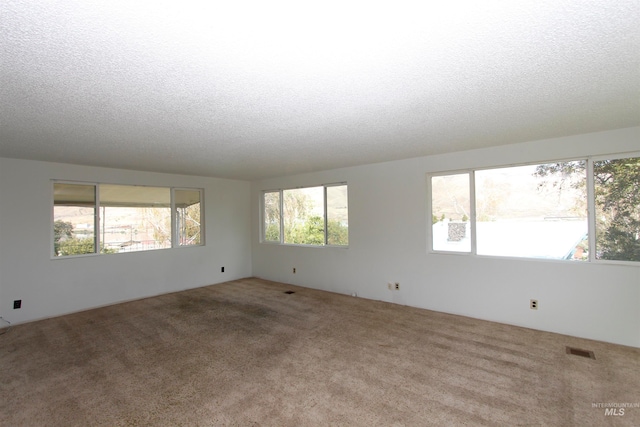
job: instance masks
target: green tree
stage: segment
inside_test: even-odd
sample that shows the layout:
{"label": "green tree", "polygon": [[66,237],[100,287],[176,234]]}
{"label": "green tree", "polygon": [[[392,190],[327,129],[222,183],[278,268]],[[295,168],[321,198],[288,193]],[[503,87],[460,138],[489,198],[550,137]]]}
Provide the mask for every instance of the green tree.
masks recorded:
{"label": "green tree", "polygon": [[60,220],[56,220],[54,223],[54,250],[56,255],[60,255],[60,244],[61,240],[73,238],[73,225],[72,223]]}
{"label": "green tree", "polygon": [[307,217],[304,221],[297,222],[291,227],[285,229],[285,242],[293,244],[324,245],[324,221],[322,217],[317,216]]}
{"label": "green tree", "polygon": [[94,239],[90,238],[84,238],[72,237],[64,240],[60,242],[59,247],[59,255],[64,256],[95,253],[94,247],[95,249]]}
{"label": "green tree", "polygon": [[[325,220],[323,216],[314,213],[314,200],[306,193],[297,189],[282,191],[283,203],[283,224],[284,242],[290,244],[325,245]],[[264,207],[265,213],[265,241],[279,241],[280,233],[280,206],[278,193],[265,193]],[[334,245],[348,245],[348,226],[337,220],[327,220],[327,244]]]}
{"label": "green tree", "polygon": [[298,235],[300,241],[296,243],[315,245],[324,245],[325,241],[324,232],[324,219],[319,216],[310,216],[300,227],[300,231],[301,231]]}
{"label": "green tree", "polygon": [[[54,223],[54,248],[56,256],[66,256],[73,255],[90,254],[95,252],[95,241],[93,236],[89,237],[77,237],[74,232],[74,228],[72,223],[60,220],[56,220]],[[101,244],[101,253],[116,253],[117,250],[106,248]]]}
{"label": "green tree", "polygon": [[265,192],[263,201],[264,205],[264,237],[266,241],[279,242],[280,240],[280,192]]}
{"label": "green tree", "polygon": [[265,233],[265,240],[268,241],[274,242],[275,241],[279,241],[280,237],[280,230],[279,224],[271,223],[266,226]]}
{"label": "green tree", "polygon": [[312,202],[305,193],[296,189],[293,190],[286,190],[282,192],[283,196],[283,209],[284,243],[301,244],[311,244],[307,241],[313,240],[313,237],[307,237],[306,233],[311,227],[306,226],[312,206]]}
{"label": "green tree", "polygon": [[[85,238],[73,237],[60,242],[59,251],[58,255],[63,256],[87,254],[94,253],[95,243],[93,238]],[[102,243],[100,253],[107,254],[117,253],[118,251],[114,249],[106,248]]]}
{"label": "green tree", "polygon": [[[640,261],[640,158],[624,158],[599,161],[594,162],[594,180],[596,215],[596,256],[600,259],[635,261]],[[561,178],[552,181],[554,186],[564,185],[568,182],[577,188],[584,185],[586,161],[558,163],[538,166],[534,175],[541,177],[548,177]],[[584,177],[581,182],[570,182],[568,178],[577,173]]]}
{"label": "green tree", "polygon": [[599,161],[594,163],[595,193],[597,216],[597,231],[598,254],[601,259],[640,261],[640,158],[620,159]]}
{"label": "green tree", "polygon": [[343,225],[341,222],[332,220],[327,221],[327,243],[331,245],[348,245],[348,226]]}

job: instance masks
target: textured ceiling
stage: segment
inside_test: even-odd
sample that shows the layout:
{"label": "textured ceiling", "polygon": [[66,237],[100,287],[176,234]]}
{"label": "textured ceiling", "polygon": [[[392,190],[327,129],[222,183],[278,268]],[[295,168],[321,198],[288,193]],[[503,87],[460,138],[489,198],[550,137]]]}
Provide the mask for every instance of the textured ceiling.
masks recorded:
{"label": "textured ceiling", "polygon": [[252,179],[484,147],[638,125],[640,121],[640,4],[637,0],[597,1],[539,0],[535,1],[373,2],[326,1],[318,2],[273,2],[166,0],[1,0],[0,9],[0,156],[132,169],[246,179]]}

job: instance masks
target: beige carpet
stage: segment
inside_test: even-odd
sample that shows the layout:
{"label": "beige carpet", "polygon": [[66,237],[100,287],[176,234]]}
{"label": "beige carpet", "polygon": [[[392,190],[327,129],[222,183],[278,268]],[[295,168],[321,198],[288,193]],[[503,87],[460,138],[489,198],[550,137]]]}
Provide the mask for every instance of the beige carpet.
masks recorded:
{"label": "beige carpet", "polygon": [[[625,347],[323,292],[255,279],[245,279],[16,326],[0,337],[0,426],[215,426],[222,425],[253,426],[427,426],[487,425],[514,426],[640,426],[640,408],[624,408],[624,415],[606,415],[602,404],[635,404],[640,402],[640,349]],[[566,345],[593,351],[595,360],[565,353]]]}

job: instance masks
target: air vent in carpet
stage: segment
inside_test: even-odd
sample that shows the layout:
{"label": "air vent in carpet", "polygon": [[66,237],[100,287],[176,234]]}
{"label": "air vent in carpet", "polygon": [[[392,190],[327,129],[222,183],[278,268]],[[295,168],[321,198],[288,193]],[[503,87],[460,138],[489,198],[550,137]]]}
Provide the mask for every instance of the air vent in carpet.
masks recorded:
{"label": "air vent in carpet", "polygon": [[293,294],[296,292],[294,291],[286,291],[283,293],[288,294]]}
{"label": "air vent in carpet", "polygon": [[583,357],[593,359],[595,360],[595,356],[593,351],[585,350],[566,346],[566,353],[569,354]]}

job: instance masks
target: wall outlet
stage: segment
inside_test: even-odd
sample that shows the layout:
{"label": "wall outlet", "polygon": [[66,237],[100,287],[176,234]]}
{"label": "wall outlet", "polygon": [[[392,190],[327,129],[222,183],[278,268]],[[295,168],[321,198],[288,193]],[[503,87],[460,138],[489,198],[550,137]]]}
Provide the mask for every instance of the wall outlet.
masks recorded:
{"label": "wall outlet", "polygon": [[400,286],[399,282],[395,282],[394,285],[394,289],[396,290],[400,290]]}
{"label": "wall outlet", "polygon": [[538,308],[538,300],[534,299],[531,299],[530,302],[530,309],[535,310],[539,309]]}
{"label": "wall outlet", "polygon": [[225,266],[221,267],[221,272],[224,273],[225,271],[225,267],[223,267]]}
{"label": "wall outlet", "polygon": [[294,266],[293,270],[293,274],[297,273],[296,272],[296,268]]}
{"label": "wall outlet", "polygon": [[21,307],[22,300],[14,300],[13,305],[13,309],[20,309]]}

